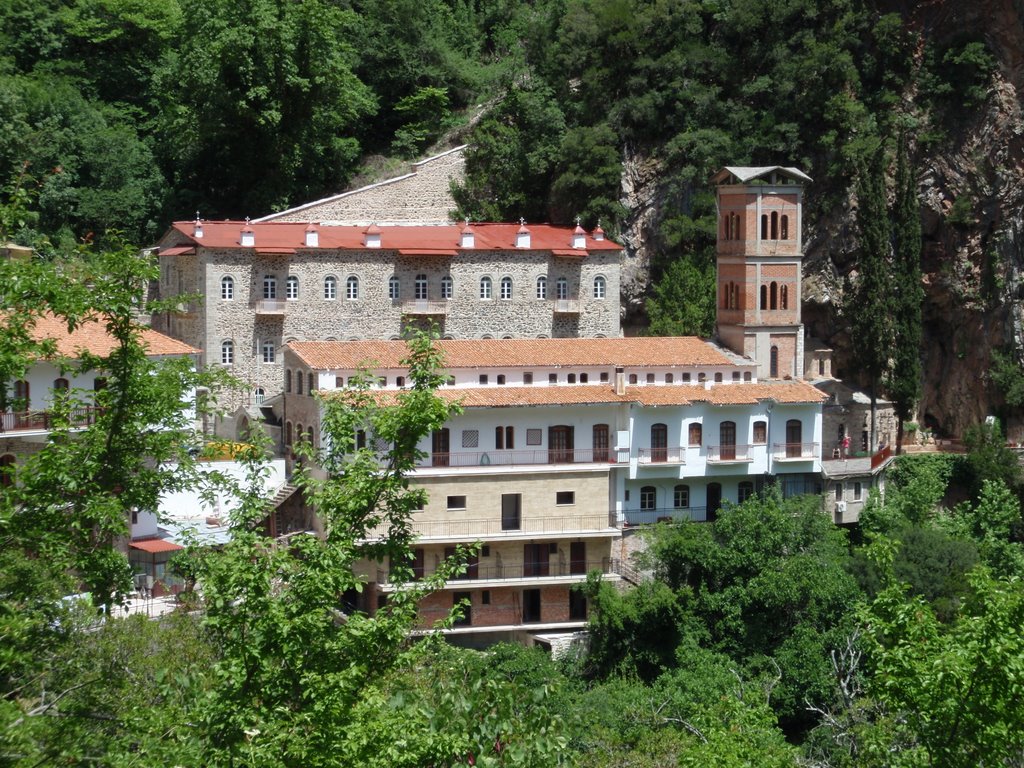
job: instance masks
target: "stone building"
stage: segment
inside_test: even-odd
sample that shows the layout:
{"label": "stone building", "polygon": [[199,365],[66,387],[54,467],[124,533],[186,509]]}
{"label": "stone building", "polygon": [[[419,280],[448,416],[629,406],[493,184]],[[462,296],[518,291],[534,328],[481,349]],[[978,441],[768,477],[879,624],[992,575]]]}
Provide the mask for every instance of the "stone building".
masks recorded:
{"label": "stone building", "polygon": [[283,221],[302,222],[314,221],[351,224],[390,223],[448,223],[456,206],[451,191],[451,183],[463,180],[464,174],[466,144],[411,164],[408,173],[262,217],[255,222]]}
{"label": "stone building", "polygon": [[409,325],[435,326],[444,338],[611,337],[620,336],[619,277],[621,246],[604,238],[603,232],[541,225],[489,224],[423,226],[332,226],[285,222],[262,223],[197,221],[175,223],[159,242],[160,297],[191,296],[175,311],[153,317],[153,327],[204,350],[202,363],[222,365],[249,387],[249,394],[226,399],[230,408],[253,405],[282,391],[281,346],[290,341],[379,339],[399,339]]}

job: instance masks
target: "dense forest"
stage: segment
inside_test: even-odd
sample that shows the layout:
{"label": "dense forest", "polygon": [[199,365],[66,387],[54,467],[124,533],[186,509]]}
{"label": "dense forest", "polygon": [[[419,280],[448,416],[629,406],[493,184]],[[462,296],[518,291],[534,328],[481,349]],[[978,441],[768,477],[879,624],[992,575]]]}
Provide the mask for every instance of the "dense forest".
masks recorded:
{"label": "dense forest", "polygon": [[[152,508],[160,492],[200,481],[177,403],[186,392],[228,383],[145,358],[138,345],[139,284],[155,274],[132,246],[151,243],[173,218],[256,216],[332,192],[446,143],[470,141],[465,185],[455,191],[461,214],[478,218],[600,222],[634,249],[641,233],[651,276],[643,291],[650,333],[710,332],[714,198],[706,179],[721,164],[779,164],[800,166],[815,177],[812,244],[838,243],[829,263],[839,283],[880,254],[883,283],[906,261],[933,268],[928,290],[964,271],[981,285],[963,301],[991,316],[1014,289],[1010,237],[992,225],[980,264],[923,259],[909,236],[914,168],[957,143],[972,120],[991,104],[1002,59],[988,39],[942,4],[847,0],[234,0],[3,0],[0,12],[0,238],[34,246],[43,258],[0,262],[5,318],[0,335],[0,380],[15,379],[41,353],[24,329],[44,310],[75,324],[98,313],[110,319],[118,349],[86,364],[113,370],[101,420],[73,438],[63,429],[0,490],[0,765],[209,766],[812,766],[1024,766],[1024,556],[1020,468],[997,423],[965,430],[966,455],[901,456],[854,530],[833,527],[815,497],[783,499],[772,490],[721,512],[716,523],[654,526],[641,569],[652,577],[628,592],[594,579],[584,586],[591,615],[590,644],[560,659],[511,645],[484,654],[408,638],[417,600],[438,584],[419,582],[374,617],[340,612],[338,596],[359,586],[349,566],[366,554],[410,560],[409,512],[420,502],[402,478],[414,458],[404,450],[448,413],[432,395],[440,364],[425,338],[411,344],[412,386],[403,408],[375,410],[364,397],[328,416],[337,452],[316,459],[341,470],[322,483],[305,477],[302,488],[324,519],[328,535],[276,547],[259,534],[261,444],[246,450],[253,482],[237,486],[232,542],[220,552],[189,551],[176,567],[203,586],[202,610],[155,622],[140,618],[99,621],[93,609],[59,599],[84,588],[101,604],[115,604],[128,588],[128,562],[109,545],[125,534],[131,509]],[[982,190],[963,186],[942,216],[948,237],[966,242],[992,214]],[[998,334],[993,381],[1008,406],[1024,404],[1017,350]],[[365,419],[395,447],[388,476],[375,472],[381,458],[344,442]],[[872,378],[912,405],[917,396],[894,356]],[[385,550],[368,551],[360,534],[384,522],[392,528]],[[437,578],[460,571],[472,553],[461,550]],[[889,229],[869,231],[862,210],[875,210]],[[971,366],[972,336],[951,334]],[[999,187],[990,157],[970,158]],[[935,304],[932,314],[957,317],[962,305]]]}

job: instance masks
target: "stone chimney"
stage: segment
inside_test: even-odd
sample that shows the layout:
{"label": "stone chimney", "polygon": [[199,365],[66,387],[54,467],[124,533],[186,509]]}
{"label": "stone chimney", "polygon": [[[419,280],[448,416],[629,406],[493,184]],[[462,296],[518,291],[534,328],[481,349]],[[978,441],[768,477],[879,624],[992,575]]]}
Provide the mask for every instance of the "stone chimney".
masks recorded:
{"label": "stone chimney", "polygon": [[367,248],[381,248],[381,230],[374,222],[364,231],[364,243]]}
{"label": "stone chimney", "polygon": [[521,218],[520,221],[520,227],[516,234],[515,247],[519,249],[529,249],[531,246],[531,237],[530,232],[525,225],[525,219]]}
{"label": "stone chimney", "polygon": [[315,248],[319,247],[319,236],[318,231],[312,223],[307,226],[305,230],[305,247]]}

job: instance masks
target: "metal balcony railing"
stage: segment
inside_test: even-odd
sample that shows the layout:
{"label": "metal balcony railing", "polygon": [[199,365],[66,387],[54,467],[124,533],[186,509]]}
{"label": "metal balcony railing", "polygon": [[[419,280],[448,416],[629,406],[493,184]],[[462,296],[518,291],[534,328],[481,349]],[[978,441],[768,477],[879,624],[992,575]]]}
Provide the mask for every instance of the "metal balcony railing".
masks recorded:
{"label": "metal balcony railing", "polygon": [[672,508],[634,509],[624,511],[625,525],[630,526],[644,525],[662,522],[678,522],[686,520],[691,520],[697,522],[705,522],[707,518],[706,507],[686,507],[684,508]]}
{"label": "metal balcony railing", "polygon": [[[522,518],[507,517],[503,519],[499,516],[479,519],[452,519],[425,521],[411,520],[411,528],[418,537],[473,540],[486,538],[491,539],[520,534],[555,534],[559,533],[602,530],[615,526],[608,513],[579,516],[542,516]],[[374,528],[370,535],[373,539],[386,535],[386,527]]]}
{"label": "metal balcony railing", "polygon": [[256,314],[271,314],[273,315],[284,314],[286,310],[286,300],[280,299],[258,299],[253,302],[253,309]]}
{"label": "metal balcony railing", "polygon": [[[6,433],[22,431],[30,431],[51,430],[58,421],[58,416],[55,412],[45,410],[33,411],[28,411],[0,413],[0,433]],[[97,417],[102,413],[102,409],[91,406],[84,406],[70,411],[67,417],[67,424],[72,428],[82,428],[95,423]]]}
{"label": "metal balcony railing", "polygon": [[433,453],[417,465],[421,467],[455,467],[500,466],[589,463],[617,464],[617,452],[613,449],[592,449],[497,450],[482,452],[463,452]]}
{"label": "metal balcony railing", "polygon": [[449,302],[444,300],[410,299],[412,300],[397,300],[393,301],[393,305],[399,307],[403,314],[412,315],[447,315]]}
{"label": "metal balcony railing", "polygon": [[773,443],[773,459],[777,460],[794,459],[813,459],[820,455],[819,448],[820,443]]}
{"label": "metal balcony railing", "polygon": [[723,445],[711,445],[707,446],[707,454],[706,459],[708,463],[737,462],[746,462],[751,461],[751,446],[739,444],[725,444]]}
{"label": "metal balcony railing", "polygon": [[686,448],[678,446],[670,446],[666,447],[638,449],[638,460],[640,464],[655,464],[659,463],[678,464],[684,464],[686,461]]}
{"label": "metal balcony railing", "polygon": [[[466,572],[450,580],[448,584],[478,581],[503,581],[561,578],[575,576],[582,578],[592,571],[598,571],[603,574],[619,575],[620,567],[619,559],[614,558],[603,558],[599,560],[578,561],[555,564],[546,561],[519,563],[504,565],[486,565],[470,564],[467,568]],[[381,584],[392,584],[389,572],[383,569],[377,569],[377,581]],[[424,569],[423,574],[417,573],[417,578],[434,574],[432,569]]]}

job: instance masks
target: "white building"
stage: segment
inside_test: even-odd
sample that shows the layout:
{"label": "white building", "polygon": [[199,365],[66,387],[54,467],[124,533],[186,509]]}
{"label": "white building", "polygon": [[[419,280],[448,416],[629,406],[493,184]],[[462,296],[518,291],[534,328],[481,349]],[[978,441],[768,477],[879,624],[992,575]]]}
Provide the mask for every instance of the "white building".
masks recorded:
{"label": "white building", "polygon": [[[441,340],[450,380],[438,395],[460,403],[464,411],[419,445],[425,457],[410,479],[429,493],[428,505],[412,519],[419,538],[416,567],[429,574],[457,543],[483,542],[482,554],[464,576],[424,602],[421,617],[427,626],[464,597],[472,602],[469,618],[454,633],[481,633],[488,638],[573,630],[586,624],[586,604],[570,587],[595,569],[616,580],[623,572],[622,529],[664,519],[711,520],[723,503],[739,502],[776,477],[785,493],[820,492],[821,393],[801,380],[759,382],[755,363],[697,338]],[[310,392],[342,397],[351,378],[362,368],[377,379],[381,398],[394,398],[407,383],[400,361],[408,352],[402,342],[294,342],[285,347],[284,443],[302,434],[320,440],[321,403]],[[388,582],[387,563],[367,564],[366,574],[376,594],[385,596],[396,587]]]}

